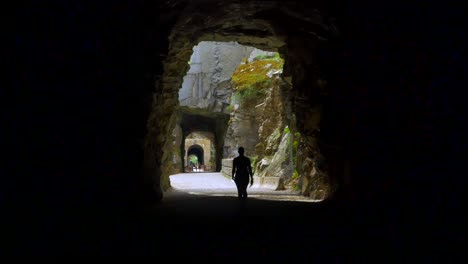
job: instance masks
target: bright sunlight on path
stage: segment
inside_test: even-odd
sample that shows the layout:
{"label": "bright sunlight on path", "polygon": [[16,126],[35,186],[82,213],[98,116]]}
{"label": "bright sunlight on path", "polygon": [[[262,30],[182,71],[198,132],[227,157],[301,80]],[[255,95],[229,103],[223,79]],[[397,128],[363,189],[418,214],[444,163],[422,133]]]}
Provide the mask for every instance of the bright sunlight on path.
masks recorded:
{"label": "bright sunlight on path", "polygon": [[[237,196],[237,192],[235,184],[230,178],[224,176],[220,173],[181,173],[179,174],[171,175],[170,178],[171,185],[175,191],[179,191],[194,194],[217,196]],[[266,200],[296,201],[307,202],[318,202],[318,200],[314,200],[303,196],[291,190],[276,191],[274,190],[261,188],[249,187],[247,190],[250,198]]]}

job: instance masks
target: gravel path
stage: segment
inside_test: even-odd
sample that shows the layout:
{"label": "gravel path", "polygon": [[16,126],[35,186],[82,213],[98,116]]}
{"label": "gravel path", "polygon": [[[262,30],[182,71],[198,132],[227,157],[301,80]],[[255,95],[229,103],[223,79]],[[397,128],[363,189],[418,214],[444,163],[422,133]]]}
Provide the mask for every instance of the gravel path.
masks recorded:
{"label": "gravel path", "polygon": [[[190,194],[210,196],[233,196],[237,197],[237,190],[234,182],[220,173],[181,173],[179,174],[171,175],[170,180],[173,190],[176,193],[181,192]],[[287,190],[277,191],[269,189],[254,187],[255,185],[247,189],[250,198],[268,200],[298,201],[305,202],[319,202],[317,201],[300,195],[299,193],[292,190]],[[169,197],[175,193],[173,193],[168,193]]]}

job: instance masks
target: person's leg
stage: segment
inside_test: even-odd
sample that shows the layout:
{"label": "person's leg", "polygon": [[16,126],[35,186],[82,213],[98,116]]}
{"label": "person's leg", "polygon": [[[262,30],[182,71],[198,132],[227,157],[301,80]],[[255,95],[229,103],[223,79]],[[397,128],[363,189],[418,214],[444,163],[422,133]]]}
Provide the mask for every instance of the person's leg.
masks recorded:
{"label": "person's leg", "polygon": [[247,199],[247,192],[248,182],[244,183],[243,183],[241,187],[242,187],[242,199],[245,200]]}
{"label": "person's leg", "polygon": [[242,198],[242,190],[241,183],[237,181],[235,181],[236,186],[238,194],[238,199],[241,200]]}

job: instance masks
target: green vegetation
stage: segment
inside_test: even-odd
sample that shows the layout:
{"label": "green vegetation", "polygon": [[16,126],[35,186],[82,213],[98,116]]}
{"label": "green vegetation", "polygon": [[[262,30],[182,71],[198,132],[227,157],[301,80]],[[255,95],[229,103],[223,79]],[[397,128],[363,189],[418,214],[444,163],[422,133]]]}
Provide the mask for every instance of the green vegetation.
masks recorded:
{"label": "green vegetation", "polygon": [[274,55],[270,55],[264,54],[256,56],[253,60],[254,61],[259,60],[272,59],[277,60],[281,60],[281,58],[279,54],[280,53],[275,53]]}
{"label": "green vegetation", "polygon": [[189,161],[193,163],[194,165],[198,166],[198,157],[195,155],[190,155],[189,157]]}
{"label": "green vegetation", "polygon": [[299,183],[298,185],[299,179],[299,175],[297,171],[298,170],[294,170],[292,177],[291,176],[292,182],[293,182],[292,187],[294,191],[298,191],[299,189]]}
{"label": "green vegetation", "polygon": [[[238,91],[238,93],[241,97],[241,98],[245,100],[247,98],[256,98],[260,96],[265,94],[263,90],[261,88],[257,88],[253,86],[248,86],[250,87],[246,87],[243,89]],[[267,81],[265,81],[265,84],[269,82]]]}
{"label": "green vegetation", "polygon": [[298,170],[294,170],[292,177],[293,180],[297,179],[299,176],[298,172],[296,171]]}
{"label": "green vegetation", "polygon": [[266,74],[271,70],[278,70],[282,69],[284,62],[282,59],[278,60],[274,58],[269,59],[261,60],[254,61],[250,63],[240,65],[233,74],[232,79],[235,86],[235,90],[240,92],[245,89],[252,87],[260,89],[265,87],[263,85],[271,79]]}
{"label": "green vegetation", "polygon": [[[272,81],[270,77],[266,74],[272,70],[281,70],[283,66],[284,62],[278,54],[272,57],[256,60],[250,63],[241,64],[232,75],[232,79],[234,88],[234,92],[240,96],[240,102],[247,103],[255,101],[258,98],[265,94],[265,89],[270,87]],[[261,55],[256,57],[261,57]]]}
{"label": "green vegetation", "polygon": [[294,134],[293,141],[293,160],[294,164],[297,164],[297,151],[301,137],[301,134],[299,132],[295,132]]}
{"label": "green vegetation", "polygon": [[234,111],[234,106],[235,105],[231,104],[230,105],[226,107],[226,110],[230,112]]}
{"label": "green vegetation", "polygon": [[251,159],[252,169],[253,173],[255,173],[255,169],[258,162],[258,156],[251,156],[250,159]]}

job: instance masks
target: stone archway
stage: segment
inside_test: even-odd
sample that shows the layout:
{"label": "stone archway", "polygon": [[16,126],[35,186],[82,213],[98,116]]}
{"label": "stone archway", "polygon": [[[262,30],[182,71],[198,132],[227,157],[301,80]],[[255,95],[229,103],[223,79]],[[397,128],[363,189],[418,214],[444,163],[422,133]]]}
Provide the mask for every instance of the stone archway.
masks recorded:
{"label": "stone archway", "polygon": [[214,158],[216,154],[214,143],[214,135],[209,132],[191,132],[184,140],[183,145],[183,154],[184,152],[183,163],[184,171],[187,171],[188,165],[190,165],[190,156],[193,155],[197,157],[197,166],[204,171],[212,171],[216,169]]}

